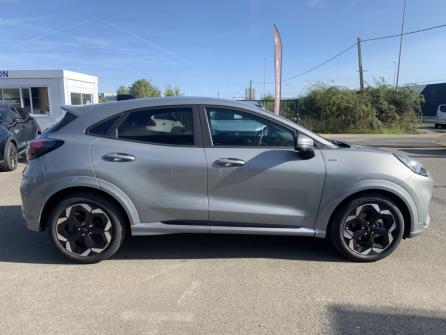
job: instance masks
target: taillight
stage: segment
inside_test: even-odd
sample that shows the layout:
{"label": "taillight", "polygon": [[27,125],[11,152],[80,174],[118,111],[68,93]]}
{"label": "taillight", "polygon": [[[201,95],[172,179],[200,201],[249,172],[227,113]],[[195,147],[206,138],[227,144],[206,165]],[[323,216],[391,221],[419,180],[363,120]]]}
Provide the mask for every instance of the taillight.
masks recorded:
{"label": "taillight", "polygon": [[156,122],[152,119],[150,118],[148,121],[147,126],[156,126]]}
{"label": "taillight", "polygon": [[54,150],[59,147],[65,142],[63,141],[58,139],[44,138],[36,138],[28,143],[26,156],[27,155],[27,160],[31,160],[47,153]]}

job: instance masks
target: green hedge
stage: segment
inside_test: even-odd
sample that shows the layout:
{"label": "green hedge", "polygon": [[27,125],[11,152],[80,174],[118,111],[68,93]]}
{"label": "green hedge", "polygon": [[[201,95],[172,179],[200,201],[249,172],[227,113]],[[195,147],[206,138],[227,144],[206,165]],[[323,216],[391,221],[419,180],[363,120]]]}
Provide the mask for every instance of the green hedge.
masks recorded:
{"label": "green hedge", "polygon": [[306,96],[302,97],[299,104],[300,122],[303,126],[318,132],[331,133],[340,133],[351,132],[355,133],[368,132],[379,133],[389,129],[399,130],[403,132],[413,132],[419,125],[419,116],[424,97],[417,92],[404,87],[397,89],[384,83],[379,83],[375,86],[368,87],[362,91],[357,91],[346,88],[319,84],[311,88]]}

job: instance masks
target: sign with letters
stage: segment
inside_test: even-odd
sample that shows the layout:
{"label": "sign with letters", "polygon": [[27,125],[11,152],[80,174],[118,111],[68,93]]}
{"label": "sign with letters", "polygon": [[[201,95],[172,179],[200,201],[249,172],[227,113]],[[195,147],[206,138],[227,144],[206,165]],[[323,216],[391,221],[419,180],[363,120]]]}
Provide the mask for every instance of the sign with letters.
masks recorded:
{"label": "sign with letters", "polygon": [[4,70],[0,70],[0,78],[8,78],[9,76],[9,71]]}

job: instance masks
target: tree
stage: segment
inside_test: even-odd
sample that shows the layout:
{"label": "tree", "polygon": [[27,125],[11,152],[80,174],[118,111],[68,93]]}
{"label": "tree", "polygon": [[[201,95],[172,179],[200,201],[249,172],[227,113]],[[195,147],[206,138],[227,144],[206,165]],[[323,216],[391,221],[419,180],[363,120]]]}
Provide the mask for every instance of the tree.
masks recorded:
{"label": "tree", "polygon": [[165,89],[163,95],[166,96],[179,96],[183,95],[179,87],[177,86],[174,87],[176,88],[172,88],[171,85],[168,85]]}
{"label": "tree", "polygon": [[123,85],[119,86],[117,90],[117,94],[129,94],[129,88],[125,86],[121,86]]}
{"label": "tree", "polygon": [[157,97],[161,96],[161,93],[159,89],[155,86],[151,84],[151,82],[145,79],[141,79],[137,80],[131,85],[128,92],[136,98]]}

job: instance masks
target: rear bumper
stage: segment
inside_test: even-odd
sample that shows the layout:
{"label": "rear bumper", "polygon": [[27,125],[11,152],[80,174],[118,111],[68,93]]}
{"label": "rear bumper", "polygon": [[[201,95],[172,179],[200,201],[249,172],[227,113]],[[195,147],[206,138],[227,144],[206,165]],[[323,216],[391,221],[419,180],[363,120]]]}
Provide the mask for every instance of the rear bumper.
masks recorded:
{"label": "rear bumper", "polygon": [[436,124],[446,125],[446,119],[436,119],[435,121],[435,125]]}
{"label": "rear bumper", "polygon": [[34,231],[41,231],[40,216],[44,203],[43,194],[44,194],[43,189],[46,179],[43,167],[40,158],[37,158],[28,163],[22,174],[22,179],[20,187],[20,191],[22,200],[22,214],[27,229]]}
{"label": "rear bumper", "polygon": [[40,224],[38,219],[34,218],[31,214],[25,212],[25,211],[22,205],[22,215],[24,224],[27,229],[33,231],[42,231]]}

